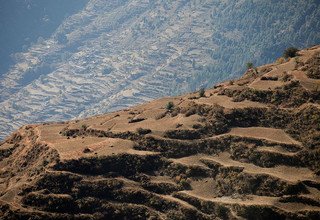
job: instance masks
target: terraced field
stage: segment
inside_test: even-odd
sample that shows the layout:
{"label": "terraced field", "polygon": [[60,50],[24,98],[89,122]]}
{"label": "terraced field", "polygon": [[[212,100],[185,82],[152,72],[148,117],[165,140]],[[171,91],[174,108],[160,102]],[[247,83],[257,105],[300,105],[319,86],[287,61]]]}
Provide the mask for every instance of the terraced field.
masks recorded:
{"label": "terraced field", "polygon": [[[165,96],[174,96],[197,90],[201,87],[210,87],[219,82],[239,76],[245,71],[245,62],[252,62],[259,65],[271,62],[281,55],[283,50],[292,45],[303,48],[320,43],[320,1],[312,0],[253,1],[249,0],[236,1],[232,0],[177,0],[173,1],[155,0],[86,0],[62,1],[41,0],[41,4],[36,0],[27,0],[14,3],[1,4],[1,14],[4,22],[0,23],[1,34],[0,39],[1,49],[0,76],[0,141],[12,132],[25,124],[79,119],[127,108]],[[1,52],[12,47],[20,48],[15,42],[16,37],[21,38],[21,47],[16,54],[11,54],[12,62],[5,71],[2,67],[8,62]],[[53,28],[47,36],[37,34],[37,30],[45,31],[48,26]],[[252,84],[253,89],[271,83],[265,81],[261,84]],[[27,23],[36,27],[21,25],[22,18]],[[26,5],[22,11],[13,5]],[[39,16],[32,19],[33,10]],[[66,17],[62,14],[65,10],[70,11]],[[8,5],[16,10],[6,9]],[[21,19],[13,19],[16,14]],[[28,5],[34,9],[29,10]]]}
{"label": "terraced field", "polygon": [[[206,91],[202,98],[197,93],[176,97],[167,97],[128,109],[85,119],[58,123],[49,123],[24,126],[9,137],[0,145],[0,216],[5,219],[108,219],[320,219],[320,105],[319,81],[320,45],[299,52],[297,57],[284,61],[248,70],[239,80],[222,83]],[[174,104],[172,108],[165,108],[170,101]]]}

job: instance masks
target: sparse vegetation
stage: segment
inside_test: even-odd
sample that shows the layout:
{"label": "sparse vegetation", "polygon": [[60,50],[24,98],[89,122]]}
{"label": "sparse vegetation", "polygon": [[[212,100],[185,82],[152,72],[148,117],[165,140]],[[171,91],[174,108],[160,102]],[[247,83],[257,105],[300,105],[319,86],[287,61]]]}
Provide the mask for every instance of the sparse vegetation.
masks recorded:
{"label": "sparse vegetation", "polygon": [[203,88],[202,87],[199,91],[199,97],[205,97],[205,89]]}
{"label": "sparse vegetation", "polygon": [[252,62],[248,62],[247,64],[246,62],[246,66],[248,70],[251,69],[255,68],[254,67],[254,64]]}
{"label": "sparse vegetation", "polygon": [[287,74],[289,73],[284,73],[283,77],[282,78],[283,81],[285,82],[289,81],[293,78],[292,75]]}
{"label": "sparse vegetation", "polygon": [[140,122],[145,120],[145,118],[137,117],[133,117],[135,118],[130,118],[128,122],[131,123],[135,123]]}
{"label": "sparse vegetation", "polygon": [[86,147],[85,149],[84,147],[83,153],[91,153],[92,151],[90,148]]}
{"label": "sparse vegetation", "polygon": [[309,78],[316,79],[320,79],[320,53],[319,51],[314,57],[309,60],[308,61],[305,67],[305,68],[307,71],[307,73],[306,73]]}
{"label": "sparse vegetation", "polygon": [[151,133],[151,130],[149,129],[139,128],[136,130],[138,134],[143,135]]}
{"label": "sparse vegetation", "polygon": [[300,51],[296,48],[294,47],[290,47],[286,49],[283,54],[283,57],[287,59],[288,58],[292,58],[297,56],[297,52]]}
{"label": "sparse vegetation", "polygon": [[82,124],[81,127],[81,129],[86,130],[88,127],[88,125],[84,124]]}
{"label": "sparse vegetation", "polygon": [[185,190],[187,190],[191,189],[191,185],[190,185],[189,181],[188,181],[185,179],[181,179],[178,184]]}
{"label": "sparse vegetation", "polygon": [[170,102],[167,103],[166,108],[168,111],[172,111],[174,108],[174,103],[170,101]]}
{"label": "sparse vegetation", "polygon": [[[27,219],[31,218],[44,219],[75,219],[79,218],[98,219],[157,219],[161,218],[176,219],[231,219],[241,217],[249,219],[292,219],[317,219],[320,205],[317,192],[320,188],[318,177],[320,173],[320,111],[318,107],[320,96],[320,92],[305,88],[315,81],[308,79],[308,85],[292,72],[271,73],[277,66],[267,65],[259,69],[259,76],[246,73],[242,79],[233,81],[237,86],[232,86],[222,83],[214,92],[228,97],[213,96],[205,99],[190,99],[186,96],[177,98],[179,105],[175,107],[173,103],[166,109],[160,106],[158,101],[147,103],[136,108],[119,111],[118,117],[111,115],[85,119],[87,126],[80,120],[76,123],[53,123],[25,126],[0,144],[0,160],[4,167],[1,177],[5,184],[8,179],[12,187],[16,181],[19,186],[14,202],[21,203],[23,209],[17,211],[0,204],[0,215],[8,219]],[[248,85],[252,82],[260,82],[283,85],[272,89],[261,89]],[[307,62],[298,64],[304,74],[315,64],[311,59]],[[306,207],[305,211],[295,211],[297,204]],[[251,102],[236,103],[230,102],[231,98],[235,101],[251,100]],[[3,187],[5,196],[10,191]],[[295,63],[294,59],[287,62]],[[307,210],[312,205],[312,211]],[[224,199],[227,195],[229,202]]]}
{"label": "sparse vegetation", "polygon": [[277,59],[276,62],[278,64],[282,64],[286,62],[286,59],[283,57],[281,57]]}
{"label": "sparse vegetation", "polygon": [[262,75],[261,80],[267,80],[274,81],[278,81],[278,77],[270,76],[263,76]]}
{"label": "sparse vegetation", "polygon": [[294,106],[296,107],[310,101],[312,102],[319,103],[320,99],[317,92],[313,91],[308,91],[302,87],[298,81],[291,81],[290,83],[282,87],[278,88],[274,90],[257,90],[249,88],[246,88],[242,90],[235,90],[227,89],[221,90],[219,94],[228,96],[233,98],[233,101],[240,102],[246,99],[257,102],[268,103],[279,105],[283,105],[288,107],[290,106]]}

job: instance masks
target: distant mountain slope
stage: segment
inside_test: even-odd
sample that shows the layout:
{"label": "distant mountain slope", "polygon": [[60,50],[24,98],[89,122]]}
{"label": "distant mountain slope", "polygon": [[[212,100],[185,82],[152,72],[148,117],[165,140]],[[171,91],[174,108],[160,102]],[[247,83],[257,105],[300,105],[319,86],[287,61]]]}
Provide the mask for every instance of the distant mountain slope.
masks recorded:
{"label": "distant mountain slope", "polygon": [[319,30],[320,2],[311,0],[289,1],[253,1],[249,0],[239,1],[180,0],[176,1],[151,1],[119,0],[115,1],[91,0],[83,10],[67,18],[54,33],[51,37],[30,47],[27,51],[16,55],[17,63],[1,78],[0,91],[0,131],[2,137],[10,131],[25,123],[41,121],[54,121],[86,116],[122,108],[163,96],[194,90],[202,86],[206,87],[224,79],[231,78],[242,73],[246,62],[251,61],[258,65],[273,60],[282,53],[283,49],[289,46],[304,47],[320,42]]}
{"label": "distant mountain slope", "polygon": [[54,0],[0,0],[0,55],[1,59],[0,66],[0,76],[5,73],[15,60],[9,56],[17,52],[19,52],[23,49],[27,49],[32,43],[40,42],[44,38],[49,38],[51,35],[63,21],[67,17],[82,9],[89,0]]}
{"label": "distant mountain slope", "polygon": [[16,131],[0,144],[0,215],[2,220],[21,219],[103,220],[108,219],[197,219],[201,220],[224,219],[258,219],[262,220],[279,219],[316,220],[320,218],[320,45],[299,51],[295,57],[248,70],[241,78],[224,82],[204,91],[172,97],[167,97],[119,111],[77,120],[55,123],[48,123],[25,125]]}

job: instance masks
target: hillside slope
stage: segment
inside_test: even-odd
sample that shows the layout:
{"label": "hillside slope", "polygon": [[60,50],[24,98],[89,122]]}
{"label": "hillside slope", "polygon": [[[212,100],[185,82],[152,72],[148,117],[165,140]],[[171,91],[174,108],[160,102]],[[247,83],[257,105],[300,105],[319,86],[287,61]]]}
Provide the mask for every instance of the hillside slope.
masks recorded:
{"label": "hillside slope", "polygon": [[[164,98],[131,108],[107,114],[74,121],[28,125],[24,126],[15,132],[0,145],[0,216],[4,219],[24,219],[31,216],[37,219],[217,219],[268,219],[320,219],[320,96],[319,92],[320,80],[320,45],[299,52],[297,57],[249,70],[238,80],[222,83],[206,91],[202,98],[198,93],[175,97]],[[174,104],[171,109],[166,107],[170,101]]]}
{"label": "hillside slope", "polygon": [[0,66],[0,78],[8,69],[13,63],[14,53],[21,52],[23,48],[28,48],[33,43],[39,42],[43,39],[50,37],[52,34],[63,21],[68,16],[75,13],[84,7],[88,0],[68,0],[70,1],[58,0],[54,1],[48,0],[29,0],[27,1],[15,0],[9,1],[0,1],[0,20],[1,18],[0,27],[1,32],[0,39],[0,55],[1,59]]}
{"label": "hillside slope", "polygon": [[157,0],[150,1],[124,0],[90,0],[86,7],[66,19],[50,37],[36,43],[22,52],[15,55],[16,62],[2,77],[0,81],[0,138],[24,124],[46,121],[66,120],[109,112],[168,95],[175,95],[197,90],[200,86],[210,87],[215,83],[239,75],[245,69],[245,63],[251,61],[258,65],[273,61],[288,46],[305,47],[320,43],[320,2],[316,0],[253,1],[249,0],[240,1],[184,0],[169,1]]}

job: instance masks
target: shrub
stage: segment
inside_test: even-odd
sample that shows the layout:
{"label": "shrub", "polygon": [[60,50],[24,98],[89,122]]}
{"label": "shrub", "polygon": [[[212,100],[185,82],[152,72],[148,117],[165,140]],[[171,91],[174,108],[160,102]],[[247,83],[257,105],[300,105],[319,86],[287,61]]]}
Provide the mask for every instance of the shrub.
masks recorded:
{"label": "shrub", "polygon": [[133,123],[140,122],[145,120],[145,118],[133,118],[129,119],[129,122],[127,123]]}
{"label": "shrub", "polygon": [[141,135],[144,135],[152,132],[151,131],[150,129],[138,128],[137,128],[136,132]]}
{"label": "shrub", "polygon": [[290,81],[293,77],[293,76],[286,73],[285,73],[282,78],[283,81],[285,82]]}
{"label": "shrub", "polygon": [[251,62],[250,62],[246,63],[246,65],[247,69],[251,69],[254,68],[254,64]]}
{"label": "shrub", "polygon": [[276,62],[277,64],[281,64],[285,63],[285,59],[282,57],[281,57],[277,59]]}
{"label": "shrub", "polygon": [[164,113],[161,113],[154,118],[157,120],[159,120],[163,118],[167,115],[167,112],[162,112]]}
{"label": "shrub", "polygon": [[216,211],[215,209],[217,215],[222,219],[227,219],[228,217],[228,212],[229,212],[228,208],[225,207],[221,205],[217,205],[216,207]]}
{"label": "shrub", "polygon": [[284,51],[283,56],[285,58],[291,58],[296,56],[298,51],[300,51],[296,48],[294,47],[290,47],[288,48]]}
{"label": "shrub", "polygon": [[205,97],[205,89],[203,88],[202,87],[199,91],[199,97]]}
{"label": "shrub", "polygon": [[166,108],[166,109],[170,111],[174,109],[174,103],[170,101],[170,102],[167,103]]}
{"label": "shrub", "polygon": [[200,132],[199,132],[195,130],[169,130],[164,133],[164,137],[167,137],[173,139],[179,139],[188,140],[199,139],[201,136]]}
{"label": "shrub", "polygon": [[81,130],[86,130],[89,126],[85,124],[82,124],[81,128],[83,129]]}
{"label": "shrub", "polygon": [[274,76],[263,76],[262,75],[261,80],[267,80],[274,81],[278,81],[278,77]]}
{"label": "shrub", "polygon": [[90,148],[86,147],[83,151],[83,153],[91,153],[92,151]]}
{"label": "shrub", "polygon": [[180,186],[185,190],[190,190],[191,189],[191,185],[190,185],[189,181],[188,181],[185,179],[181,179],[179,183]]}
{"label": "shrub", "polygon": [[318,79],[320,79],[320,53],[317,53],[316,55],[307,62],[307,66],[305,66],[307,70],[307,72],[306,73],[309,78]]}

